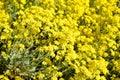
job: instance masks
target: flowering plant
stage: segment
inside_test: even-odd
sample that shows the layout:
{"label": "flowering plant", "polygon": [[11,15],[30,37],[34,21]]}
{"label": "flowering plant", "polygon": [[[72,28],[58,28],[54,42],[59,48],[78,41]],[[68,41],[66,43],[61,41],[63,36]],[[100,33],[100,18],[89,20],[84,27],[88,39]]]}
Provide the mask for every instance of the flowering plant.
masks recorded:
{"label": "flowering plant", "polygon": [[120,10],[119,5],[120,1],[118,0],[60,0],[5,0],[1,0],[0,3],[0,79],[9,80],[13,79],[18,80],[27,80],[25,79],[32,80],[30,79],[37,80],[119,80],[120,78],[120,30]]}

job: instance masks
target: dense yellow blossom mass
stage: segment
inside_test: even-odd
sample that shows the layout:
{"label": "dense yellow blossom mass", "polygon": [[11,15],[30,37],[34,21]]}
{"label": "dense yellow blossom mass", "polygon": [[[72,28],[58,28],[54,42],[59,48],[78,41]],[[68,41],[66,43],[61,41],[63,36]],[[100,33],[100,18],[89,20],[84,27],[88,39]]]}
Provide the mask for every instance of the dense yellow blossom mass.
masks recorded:
{"label": "dense yellow blossom mass", "polygon": [[120,5],[120,0],[0,0],[0,80],[40,80],[120,80]]}

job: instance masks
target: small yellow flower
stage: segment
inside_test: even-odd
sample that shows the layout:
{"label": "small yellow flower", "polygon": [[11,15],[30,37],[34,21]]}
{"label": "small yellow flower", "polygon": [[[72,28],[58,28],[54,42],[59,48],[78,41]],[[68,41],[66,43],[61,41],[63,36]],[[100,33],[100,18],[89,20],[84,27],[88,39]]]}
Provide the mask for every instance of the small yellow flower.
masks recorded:
{"label": "small yellow flower", "polygon": [[59,80],[66,80],[64,78],[60,78]]}
{"label": "small yellow flower", "polygon": [[6,35],[3,35],[0,37],[2,41],[2,39],[7,39],[9,36],[7,33]]}
{"label": "small yellow flower", "polygon": [[0,9],[2,9],[4,3],[0,1]]}
{"label": "small yellow flower", "polygon": [[60,56],[58,55],[57,54],[55,58],[57,59],[55,60],[60,60]]}
{"label": "small yellow flower", "polygon": [[105,80],[107,79],[103,76],[102,75],[100,80]]}
{"label": "small yellow flower", "polygon": [[53,51],[50,53],[51,57],[55,57],[55,53]]}
{"label": "small yellow flower", "polygon": [[4,75],[0,75],[0,79],[4,77]]}
{"label": "small yellow flower", "polygon": [[40,72],[38,72],[37,78],[40,80],[44,78],[46,76]]}
{"label": "small yellow flower", "polygon": [[15,80],[25,80],[19,76],[15,76]]}
{"label": "small yellow flower", "polygon": [[20,49],[21,51],[25,48],[24,44],[19,44]]}
{"label": "small yellow flower", "polygon": [[1,75],[0,76],[0,80],[9,80],[7,76]]}
{"label": "small yellow flower", "polygon": [[2,51],[2,54],[5,59],[7,59],[9,56],[6,52]]}
{"label": "small yellow flower", "polygon": [[26,4],[26,0],[21,0],[19,1],[23,4]]}
{"label": "small yellow flower", "polygon": [[29,34],[29,31],[27,29],[24,33],[24,35],[26,38]]}
{"label": "small yellow flower", "polygon": [[56,76],[54,76],[50,79],[53,80],[58,80]]}
{"label": "small yellow flower", "polygon": [[8,44],[8,48],[10,48],[12,43],[9,39]]}
{"label": "small yellow flower", "polygon": [[47,65],[47,62],[43,61],[42,63],[43,65]]}

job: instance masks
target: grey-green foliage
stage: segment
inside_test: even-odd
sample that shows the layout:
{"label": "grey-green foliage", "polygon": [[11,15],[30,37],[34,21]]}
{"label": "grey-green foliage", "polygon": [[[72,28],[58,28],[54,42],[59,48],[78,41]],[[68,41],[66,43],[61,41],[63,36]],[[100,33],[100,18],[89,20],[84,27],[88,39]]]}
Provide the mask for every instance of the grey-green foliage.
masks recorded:
{"label": "grey-green foliage", "polygon": [[[48,54],[43,53],[38,50],[38,47],[37,47],[33,49],[34,45],[35,46],[32,42],[31,46],[30,44],[28,48],[27,46],[24,50],[21,51],[19,48],[15,48],[15,44],[13,47],[13,48],[6,49],[6,50],[9,54],[10,55],[8,61],[9,59],[7,66],[7,68],[5,74],[7,74],[8,70],[13,74],[11,75],[16,75],[23,76],[27,78],[27,77],[31,77],[31,76],[35,75],[35,73],[38,67],[39,69],[41,68],[40,65],[44,59],[44,58],[48,56]],[[21,43],[23,42],[19,41],[17,42],[15,43],[17,44]],[[28,42],[24,42],[23,44],[27,43]]]}

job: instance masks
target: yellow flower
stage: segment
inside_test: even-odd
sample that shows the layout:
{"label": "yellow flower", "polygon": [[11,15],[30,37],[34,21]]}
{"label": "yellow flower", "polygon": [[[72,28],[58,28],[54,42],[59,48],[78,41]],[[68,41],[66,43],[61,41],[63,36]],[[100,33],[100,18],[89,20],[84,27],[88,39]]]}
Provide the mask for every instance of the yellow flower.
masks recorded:
{"label": "yellow flower", "polygon": [[7,76],[1,75],[0,76],[0,80],[9,80],[9,78]]}
{"label": "yellow flower", "polygon": [[2,9],[4,3],[0,1],[0,9]]}
{"label": "yellow flower", "polygon": [[15,80],[25,80],[19,76],[15,76]]}
{"label": "yellow flower", "polygon": [[103,53],[103,57],[108,57],[108,53],[104,52],[106,53]]}
{"label": "yellow flower", "polygon": [[75,73],[79,73],[80,71],[79,67],[75,65],[73,65],[74,69],[75,69]]}
{"label": "yellow flower", "polygon": [[58,80],[56,76],[54,76],[50,79],[53,80]]}
{"label": "yellow flower", "polygon": [[2,35],[1,37],[1,41],[3,39],[7,39],[9,35],[7,33],[6,35]]}
{"label": "yellow flower", "polygon": [[112,57],[113,56],[115,55],[115,52],[111,49],[110,49]]}
{"label": "yellow flower", "polygon": [[60,60],[61,59],[59,55],[56,55],[55,59],[56,57],[56,60]]}
{"label": "yellow flower", "polygon": [[46,75],[42,74],[39,70],[37,77],[39,80],[43,79],[45,76]]}
{"label": "yellow flower", "polygon": [[101,80],[100,77],[100,75],[97,75],[96,78],[96,80]]}
{"label": "yellow flower", "polygon": [[1,52],[3,56],[5,59],[9,58],[9,55],[3,51]]}
{"label": "yellow flower", "polygon": [[29,34],[29,31],[27,29],[24,33],[24,35],[26,38]]}
{"label": "yellow flower", "polygon": [[25,50],[25,48],[24,44],[19,44],[19,45],[21,52],[24,48]]}
{"label": "yellow flower", "polygon": [[107,79],[103,76],[102,75],[100,80],[105,80]]}
{"label": "yellow flower", "polygon": [[60,78],[59,80],[66,80],[64,78]]}
{"label": "yellow flower", "polygon": [[23,4],[26,4],[26,0],[21,0],[19,1]]}
{"label": "yellow flower", "polygon": [[55,57],[55,53],[52,51],[50,54],[51,57]]}
{"label": "yellow flower", "polygon": [[43,61],[42,63],[43,65],[47,65],[47,62]]}
{"label": "yellow flower", "polygon": [[13,22],[13,25],[16,26],[18,25],[18,22]]}
{"label": "yellow flower", "polygon": [[4,32],[9,33],[10,32],[9,29],[5,28],[7,29],[4,29]]}
{"label": "yellow flower", "polygon": [[83,60],[81,61],[82,65],[86,65],[86,61]]}
{"label": "yellow flower", "polygon": [[74,51],[68,51],[68,53],[65,57],[66,60],[71,61],[69,60],[74,60],[79,57],[78,56]]}
{"label": "yellow flower", "polygon": [[0,79],[4,77],[4,75],[0,75]]}
{"label": "yellow flower", "polygon": [[8,46],[6,47],[10,48],[11,47],[12,41],[9,40],[8,42]]}

